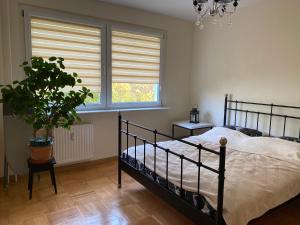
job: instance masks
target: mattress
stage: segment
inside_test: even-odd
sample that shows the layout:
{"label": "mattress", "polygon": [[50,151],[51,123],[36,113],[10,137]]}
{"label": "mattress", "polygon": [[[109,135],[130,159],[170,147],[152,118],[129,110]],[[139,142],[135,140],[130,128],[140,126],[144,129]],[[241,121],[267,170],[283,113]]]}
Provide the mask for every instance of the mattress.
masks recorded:
{"label": "mattress", "polygon": [[[262,215],[269,210],[283,203],[296,196],[300,193],[300,144],[279,139],[266,137],[250,137],[238,131],[217,127],[201,135],[187,138],[185,140],[195,144],[201,144],[207,148],[219,151],[219,141],[221,137],[226,137],[228,141],[226,152],[226,164],[224,198],[224,206],[223,217],[227,225],[246,225],[249,221]],[[217,202],[218,175],[201,167],[200,186],[200,196],[196,199],[198,172],[197,166],[184,160],[183,179],[184,198],[210,216],[214,216]],[[164,142],[159,142],[158,145],[183,155],[197,162],[199,156],[197,148],[178,141],[166,141]],[[180,181],[180,159],[176,156],[169,155],[169,168],[168,176],[170,183],[170,187],[175,193],[179,194]],[[166,152],[157,148],[156,155],[156,171],[158,181],[164,185],[166,174]],[[202,150],[201,157],[203,163],[208,166],[217,169],[219,164],[219,156]],[[152,145],[147,144],[145,164],[149,177],[153,173],[154,167],[154,150]],[[144,151],[144,146],[142,145],[136,147],[136,156],[139,169],[143,169]],[[135,147],[128,148],[129,162],[134,164],[135,151]],[[122,157],[126,157],[127,150],[125,150]]]}

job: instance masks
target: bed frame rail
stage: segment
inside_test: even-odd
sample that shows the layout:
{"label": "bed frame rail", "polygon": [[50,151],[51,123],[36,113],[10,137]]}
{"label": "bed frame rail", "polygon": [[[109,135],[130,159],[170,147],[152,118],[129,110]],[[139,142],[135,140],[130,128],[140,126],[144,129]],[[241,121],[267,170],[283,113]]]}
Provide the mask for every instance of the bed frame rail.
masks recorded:
{"label": "bed frame rail", "polygon": [[[224,225],[223,214],[224,182],[225,178],[225,169],[226,147],[227,141],[225,137],[220,140],[220,151],[216,151],[205,147],[200,144],[198,145],[185,140],[179,139],[152,129],[130,122],[127,120],[123,120],[121,115],[119,112],[118,119],[118,185],[121,189],[122,179],[122,170],[127,173],[149,189],[160,196],[195,222],[205,225]],[[201,179],[200,175],[201,167],[217,174],[218,176],[218,194],[216,214],[215,220],[213,220],[207,215],[186,201],[183,196],[183,182],[184,160],[192,163],[198,167],[197,194],[200,195],[200,191]],[[177,153],[169,149],[164,148],[157,143],[157,138],[160,136],[186,144],[195,147],[199,152],[198,162],[183,155]],[[136,154],[138,141],[142,143],[144,152],[143,163],[145,165],[146,151],[146,145],[153,145],[154,150],[153,180],[146,176],[145,166],[143,168],[143,171],[139,171],[137,167],[137,161]],[[169,189],[169,179],[168,175],[169,171],[169,155],[174,155],[180,159],[180,185],[180,196],[177,195]],[[166,183],[165,187],[157,183],[156,176],[156,154],[158,150],[164,151],[166,155],[166,178],[165,176]],[[219,156],[219,168],[217,169],[207,166],[201,162],[201,151],[206,151],[212,154],[215,154]],[[154,142],[150,141],[135,134],[129,132],[129,128],[130,126],[138,128],[153,134],[153,138]],[[132,138],[134,142],[134,167],[129,162],[128,151],[129,145],[129,138]],[[122,157],[122,135],[126,135],[126,157]]]}
{"label": "bed frame rail", "polygon": [[[247,128],[248,116],[250,114],[255,114],[256,116],[256,130],[260,129],[259,128],[260,116],[263,115],[269,116],[269,130],[267,136],[271,136],[272,128],[272,124],[274,117],[280,118],[284,118],[283,125],[283,137],[286,137],[286,131],[287,121],[294,120],[299,120],[300,122],[300,117],[284,114],[278,114],[274,113],[274,109],[278,108],[291,109],[299,110],[300,113],[300,107],[283,105],[275,104],[271,104],[252,102],[244,101],[232,100],[228,99],[228,94],[225,95],[224,114],[224,126],[230,126],[227,121],[227,112],[230,111],[234,112],[234,126],[237,126],[237,113],[244,113],[245,115],[245,123],[244,127]],[[240,108],[238,107],[242,105],[246,107],[250,105],[254,105],[258,106],[269,107],[270,111],[269,113],[258,110],[257,111],[251,110],[239,109]],[[299,134],[298,138],[300,139],[300,127],[299,130]],[[231,104],[235,104],[232,107]]]}

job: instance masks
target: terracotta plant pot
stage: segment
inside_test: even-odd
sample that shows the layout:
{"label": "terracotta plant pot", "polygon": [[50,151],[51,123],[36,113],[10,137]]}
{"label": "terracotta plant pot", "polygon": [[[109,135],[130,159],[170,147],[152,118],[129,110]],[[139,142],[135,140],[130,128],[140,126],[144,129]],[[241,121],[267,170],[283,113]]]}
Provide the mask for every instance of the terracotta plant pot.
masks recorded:
{"label": "terracotta plant pot", "polygon": [[33,163],[40,164],[48,162],[52,159],[53,155],[53,146],[51,143],[50,145],[44,146],[29,146],[30,152],[30,158]]}

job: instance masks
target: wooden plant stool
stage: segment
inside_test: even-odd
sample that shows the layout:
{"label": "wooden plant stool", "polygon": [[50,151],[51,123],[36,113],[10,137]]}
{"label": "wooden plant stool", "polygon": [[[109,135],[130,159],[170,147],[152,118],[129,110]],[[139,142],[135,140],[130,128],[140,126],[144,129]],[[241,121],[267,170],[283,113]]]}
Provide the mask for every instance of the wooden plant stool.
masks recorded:
{"label": "wooden plant stool", "polygon": [[30,201],[32,199],[33,181],[34,173],[38,173],[43,171],[47,171],[49,170],[51,178],[52,185],[54,186],[55,194],[57,194],[56,180],[55,177],[54,166],[56,163],[56,161],[53,157],[50,161],[42,164],[38,164],[31,161],[31,159],[28,159],[29,177],[28,183],[29,197]]}

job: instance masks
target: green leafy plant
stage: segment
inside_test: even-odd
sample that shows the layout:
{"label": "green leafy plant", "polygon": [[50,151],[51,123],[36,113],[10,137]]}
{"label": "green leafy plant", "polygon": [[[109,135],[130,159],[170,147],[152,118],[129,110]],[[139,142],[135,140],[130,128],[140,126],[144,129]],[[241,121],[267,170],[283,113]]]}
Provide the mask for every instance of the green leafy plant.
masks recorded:
{"label": "green leafy plant", "polygon": [[50,57],[47,61],[40,57],[32,57],[30,63],[26,61],[21,65],[26,75],[25,79],[21,81],[14,81],[12,85],[0,86],[2,94],[1,102],[3,102],[13,115],[23,120],[28,124],[31,125],[34,131],[33,136],[36,137],[36,132],[41,129],[46,129],[46,140],[48,140],[49,132],[55,127],[69,128],[73,124],[80,119],[76,111],[77,107],[85,104],[85,100],[89,97],[93,98],[93,94],[85,87],[83,87],[78,91],[73,90],[75,84],[83,82],[78,78],[78,74],[65,72],[65,67],[63,63],[64,59],[60,57]]}

